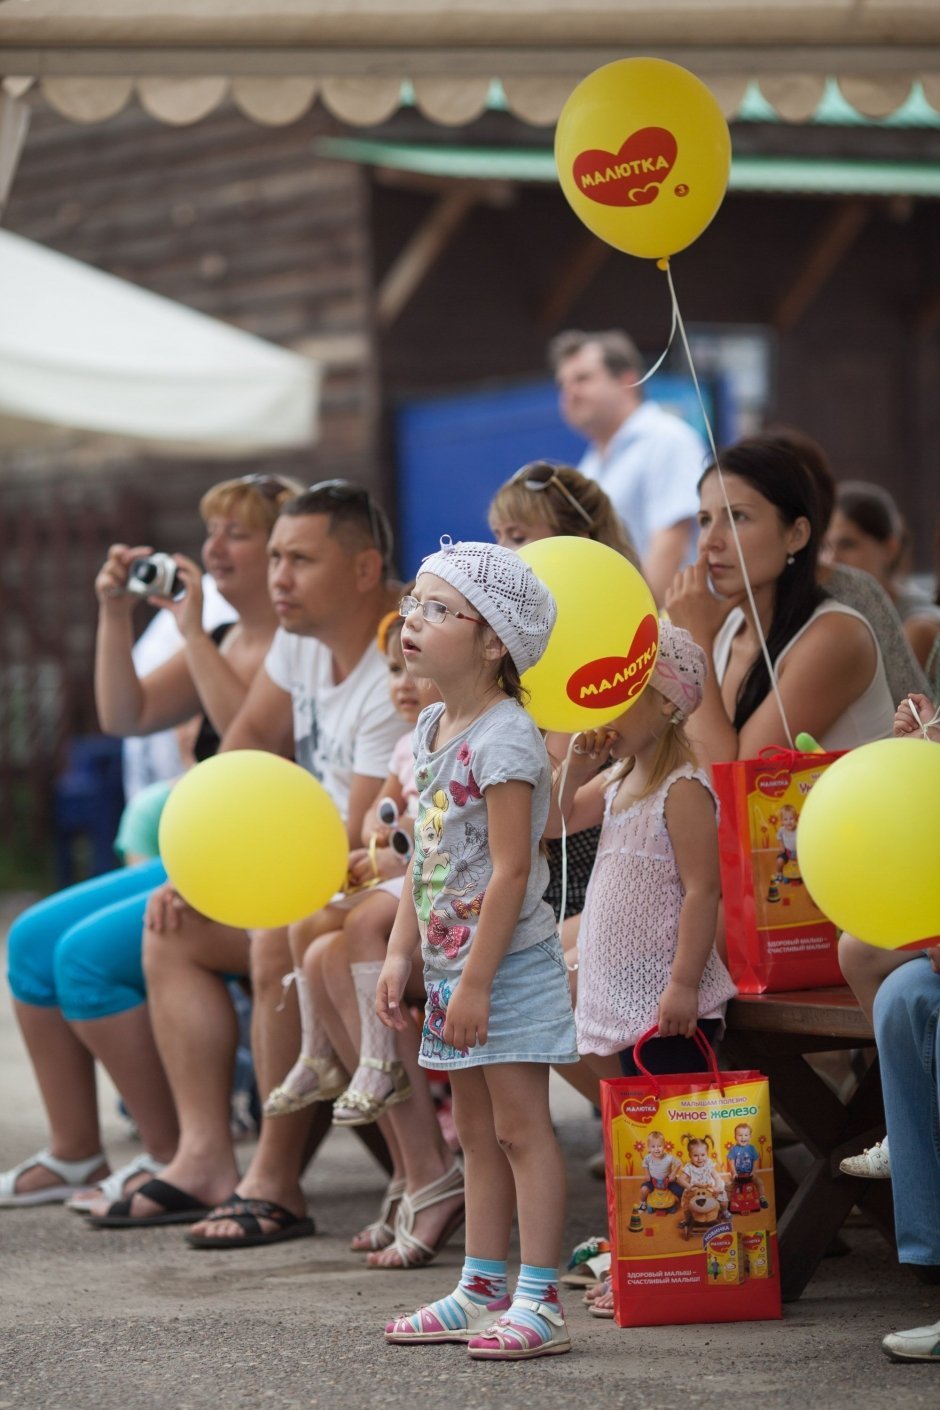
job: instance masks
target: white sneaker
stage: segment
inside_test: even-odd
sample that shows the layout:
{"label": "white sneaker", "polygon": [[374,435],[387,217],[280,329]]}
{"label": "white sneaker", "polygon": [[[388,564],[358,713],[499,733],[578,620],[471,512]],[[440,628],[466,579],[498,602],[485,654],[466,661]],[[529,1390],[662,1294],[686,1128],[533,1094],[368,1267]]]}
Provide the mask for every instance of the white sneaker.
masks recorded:
{"label": "white sneaker", "polygon": [[843,1159],[840,1163],[840,1172],[855,1177],[870,1179],[891,1179],[891,1169],[888,1142],[886,1138],[871,1148],[867,1148],[859,1155]]}
{"label": "white sneaker", "polygon": [[888,1334],[883,1340],[882,1347],[885,1353],[894,1360],[940,1361],[940,1321],[930,1326],[912,1329]]}

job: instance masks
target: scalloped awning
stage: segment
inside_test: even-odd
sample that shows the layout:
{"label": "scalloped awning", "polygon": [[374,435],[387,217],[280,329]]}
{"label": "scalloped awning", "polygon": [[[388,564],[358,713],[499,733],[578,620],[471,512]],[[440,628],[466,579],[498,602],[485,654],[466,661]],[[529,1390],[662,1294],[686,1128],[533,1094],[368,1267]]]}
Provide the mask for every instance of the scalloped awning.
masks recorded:
{"label": "scalloped awning", "polygon": [[229,97],[253,120],[275,126],[298,120],[318,97],[341,121],[363,127],[381,123],[410,98],[431,121],[457,127],[482,114],[497,82],[507,108],[528,123],[551,126],[574,85],[594,68],[616,57],[652,54],[690,67],[713,89],[727,116],[734,116],[751,81],[782,120],[800,122],[813,115],[829,75],[835,78],[844,99],[864,117],[883,118],[901,108],[915,90],[940,112],[940,0],[415,0],[80,0],[0,0],[0,73],[11,92],[32,78],[56,111],[77,122],[103,122],[135,98],[154,118],[170,124],[196,123]]}

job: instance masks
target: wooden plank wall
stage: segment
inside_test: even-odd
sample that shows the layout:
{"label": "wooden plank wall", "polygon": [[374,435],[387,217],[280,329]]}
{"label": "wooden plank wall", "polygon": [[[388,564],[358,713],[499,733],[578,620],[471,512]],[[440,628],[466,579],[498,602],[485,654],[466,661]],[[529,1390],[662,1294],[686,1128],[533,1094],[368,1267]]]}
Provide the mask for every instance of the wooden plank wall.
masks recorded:
{"label": "wooden plank wall", "polygon": [[5,217],[6,228],[284,346],[307,352],[325,362],[320,440],[307,451],[242,461],[168,459],[104,438],[61,434],[52,445],[0,450],[0,757],[0,848],[24,830],[36,840],[45,835],[51,783],[68,736],[96,729],[90,682],[96,608],[91,584],[108,542],[118,538],[194,554],[201,540],[196,506],[203,490],[220,479],[262,468],[295,474],[302,482],[342,475],[376,485],[377,402],[371,296],[367,177],[357,168],[314,159],[310,143],[335,125],[322,112],[284,129],[261,128],[230,108],[184,130],[158,124],[135,106],[102,126],[81,127],[38,105]]}
{"label": "wooden plank wall", "polygon": [[[866,201],[865,217],[827,275],[782,325],[823,241],[847,204],[841,198],[730,195],[709,230],[671,262],[676,288],[686,323],[762,325],[772,333],[776,348],[774,418],[805,430],[827,448],[837,478],[873,480],[891,489],[911,527],[918,571],[935,572],[932,545],[940,504],[940,202]],[[386,416],[382,454],[394,473],[394,408],[400,400],[548,375],[544,354],[547,339],[563,327],[626,327],[652,360],[665,347],[671,315],[666,281],[652,263],[612,251],[592,262],[562,311],[554,297],[584,254],[586,235],[556,189],[520,186],[508,205],[478,204],[397,318],[381,336],[381,376]],[[440,194],[402,189],[378,182],[372,205],[377,280],[389,270],[415,227],[428,218]]]}

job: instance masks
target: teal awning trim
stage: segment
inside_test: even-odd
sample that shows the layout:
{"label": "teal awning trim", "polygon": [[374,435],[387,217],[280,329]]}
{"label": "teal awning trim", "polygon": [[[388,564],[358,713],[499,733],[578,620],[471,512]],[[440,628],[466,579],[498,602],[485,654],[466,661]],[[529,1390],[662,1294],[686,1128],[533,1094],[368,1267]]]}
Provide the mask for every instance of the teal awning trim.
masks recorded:
{"label": "teal awning trim", "polygon": [[[940,114],[928,103],[921,81],[914,82],[905,102],[887,117],[878,119],[863,116],[844,98],[835,79],[830,77],[826,81],[824,93],[813,115],[805,125],[844,126],[886,128],[910,127],[919,128],[940,128]],[[751,81],[732,122],[769,123],[780,125],[783,121],[763,96],[757,82]]]}
{"label": "teal awning trim", "polygon": [[[940,163],[872,161],[826,158],[743,155],[733,157],[728,190],[774,194],[940,197]],[[482,181],[505,181],[548,184],[558,181],[551,149],[458,147],[446,145],[393,143],[363,138],[321,138],[314,144],[320,155],[439,178]]]}
{"label": "teal awning trim", "polygon": [[[909,94],[900,107],[884,118],[871,118],[860,113],[844,98],[835,78],[827,77],[823,94],[814,112],[804,125],[888,128],[927,128],[940,129],[940,113],[929,103],[920,80],[912,82]],[[763,96],[758,81],[751,79],[731,123],[761,123],[788,125]],[[490,82],[486,106],[488,111],[511,111],[502,84],[497,78]],[[400,103],[401,107],[414,107],[416,102],[413,84],[407,80],[401,86]]]}

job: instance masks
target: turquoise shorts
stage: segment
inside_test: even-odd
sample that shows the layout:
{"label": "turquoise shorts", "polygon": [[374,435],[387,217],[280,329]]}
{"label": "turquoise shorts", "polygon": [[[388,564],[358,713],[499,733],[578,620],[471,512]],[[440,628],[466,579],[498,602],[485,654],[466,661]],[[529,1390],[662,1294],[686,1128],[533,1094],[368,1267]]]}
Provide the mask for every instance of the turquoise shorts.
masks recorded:
{"label": "turquoise shorts", "polygon": [[99,875],[41,900],[17,917],[9,930],[7,950],[8,974],[11,991],[18,1002],[39,1007],[58,1007],[69,1021],[95,1020],[123,1012],[146,1002],[146,987],[142,959],[143,916],[150,893],[167,879],[159,859]]}

